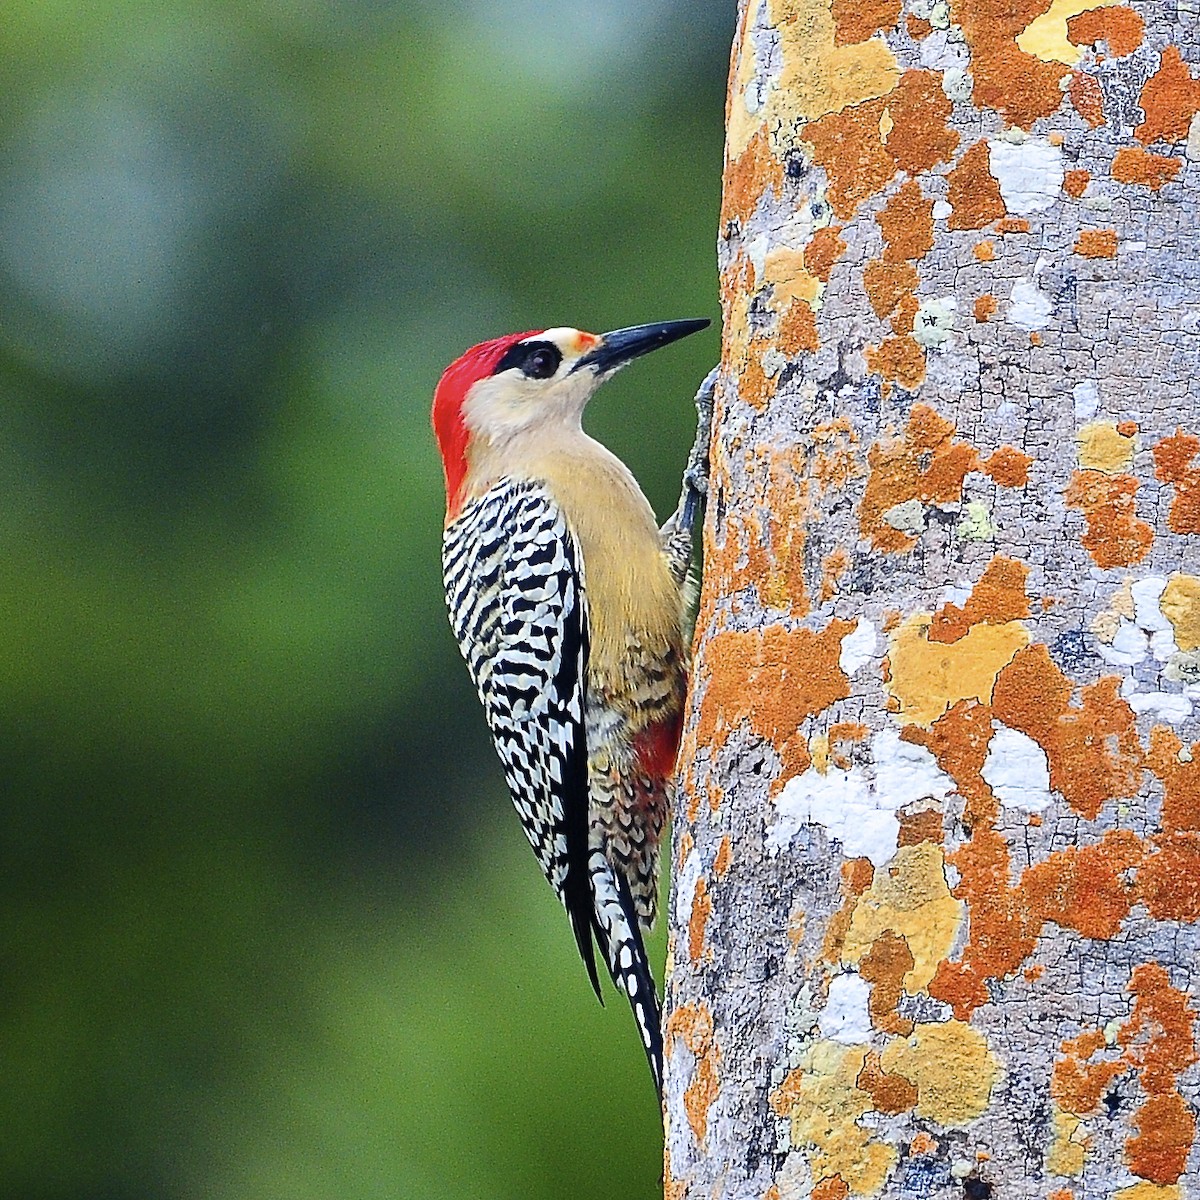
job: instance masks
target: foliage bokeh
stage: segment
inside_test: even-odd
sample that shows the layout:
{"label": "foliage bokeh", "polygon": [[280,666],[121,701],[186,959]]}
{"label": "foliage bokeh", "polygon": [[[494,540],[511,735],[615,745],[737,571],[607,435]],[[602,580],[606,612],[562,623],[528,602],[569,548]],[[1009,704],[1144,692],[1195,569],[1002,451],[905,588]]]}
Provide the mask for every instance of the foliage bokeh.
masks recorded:
{"label": "foliage bokeh", "polygon": [[[565,323],[598,330],[654,319],[716,314],[713,258],[731,5],[594,0],[194,2],[9,0],[0,29],[0,756],[0,1063],[0,1193],[38,1200],[225,1200],[656,1195],[661,1164],[657,1112],[628,1011],[618,996],[596,1007],[561,913],[540,878],[513,816],[442,610],[439,575],[441,478],[428,431],[428,400],[440,369],[470,343],[509,330]],[[690,392],[718,351],[713,331],[640,363],[600,393],[588,426],[632,464],[661,513],[670,508],[691,430]]]}

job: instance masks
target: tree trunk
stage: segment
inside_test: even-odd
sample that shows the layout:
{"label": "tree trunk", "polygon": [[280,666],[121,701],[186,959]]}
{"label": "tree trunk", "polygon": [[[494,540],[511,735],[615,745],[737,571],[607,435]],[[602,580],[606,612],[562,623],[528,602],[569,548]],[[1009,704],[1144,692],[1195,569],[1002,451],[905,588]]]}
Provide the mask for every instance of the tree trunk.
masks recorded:
{"label": "tree trunk", "polygon": [[1200,296],[1200,89],[1196,13],[1173,0],[1100,5],[1088,0],[912,0],[743,0],[731,71],[720,259],[725,324],[694,686],[674,830],[666,1089],[668,1198],[1164,1198],[1199,1196],[1197,1002],[1200,942]]}

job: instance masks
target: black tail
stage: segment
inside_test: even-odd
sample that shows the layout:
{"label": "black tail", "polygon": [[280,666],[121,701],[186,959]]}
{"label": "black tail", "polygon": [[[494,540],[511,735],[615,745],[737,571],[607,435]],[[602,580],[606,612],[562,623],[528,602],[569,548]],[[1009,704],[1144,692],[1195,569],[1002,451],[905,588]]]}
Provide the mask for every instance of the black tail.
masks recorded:
{"label": "black tail", "polygon": [[589,866],[594,902],[594,928],[597,942],[616,986],[627,995],[647,1057],[659,1099],[662,1093],[663,1051],[660,1008],[641,933],[639,922],[627,882],[612,868],[602,850],[595,848],[590,853]]}

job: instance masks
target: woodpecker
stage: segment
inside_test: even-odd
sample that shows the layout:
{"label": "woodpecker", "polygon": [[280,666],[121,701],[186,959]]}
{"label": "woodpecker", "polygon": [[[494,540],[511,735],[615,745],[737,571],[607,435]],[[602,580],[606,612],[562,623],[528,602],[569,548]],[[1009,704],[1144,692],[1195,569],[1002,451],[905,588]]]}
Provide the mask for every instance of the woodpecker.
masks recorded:
{"label": "woodpecker", "polygon": [[475,345],[446,369],[435,390],[432,421],[444,468],[447,500],[442,565],[450,622],[481,701],[514,806],[543,873],[564,905],[592,986],[602,1003],[593,940],[614,983],[629,999],[655,1083],[661,1096],[662,1052],[660,1008],[643,940],[656,915],[659,848],[678,749],[687,678],[684,626],[696,512],[706,489],[714,369],[697,393],[698,427],[675,514],[659,529],[651,506],[627,466],[582,430],[581,415],[598,386],[633,359],[710,325],[702,318],[643,325],[596,335],[565,326],[514,334]]}

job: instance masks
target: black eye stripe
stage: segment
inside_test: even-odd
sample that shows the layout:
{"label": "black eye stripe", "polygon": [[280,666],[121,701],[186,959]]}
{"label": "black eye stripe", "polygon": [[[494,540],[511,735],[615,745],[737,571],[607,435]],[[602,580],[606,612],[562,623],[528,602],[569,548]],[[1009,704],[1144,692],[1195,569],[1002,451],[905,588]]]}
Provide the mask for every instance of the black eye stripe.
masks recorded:
{"label": "black eye stripe", "polygon": [[496,365],[493,374],[499,374],[506,370],[517,368],[531,378],[548,378],[555,374],[562,361],[561,350],[552,342],[543,340],[518,343],[510,348]]}

